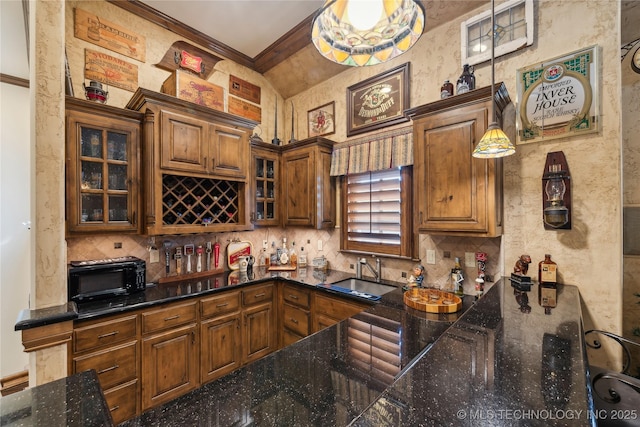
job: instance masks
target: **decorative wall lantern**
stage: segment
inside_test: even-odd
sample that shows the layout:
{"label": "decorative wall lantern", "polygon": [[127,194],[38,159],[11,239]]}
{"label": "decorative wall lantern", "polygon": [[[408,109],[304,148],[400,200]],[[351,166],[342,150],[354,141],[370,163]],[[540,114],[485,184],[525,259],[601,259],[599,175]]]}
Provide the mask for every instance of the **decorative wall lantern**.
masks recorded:
{"label": "decorative wall lantern", "polygon": [[571,229],[571,190],[569,169],[563,151],[551,152],[547,154],[544,172],[542,178],[543,221],[545,229],[557,230],[560,229]]}

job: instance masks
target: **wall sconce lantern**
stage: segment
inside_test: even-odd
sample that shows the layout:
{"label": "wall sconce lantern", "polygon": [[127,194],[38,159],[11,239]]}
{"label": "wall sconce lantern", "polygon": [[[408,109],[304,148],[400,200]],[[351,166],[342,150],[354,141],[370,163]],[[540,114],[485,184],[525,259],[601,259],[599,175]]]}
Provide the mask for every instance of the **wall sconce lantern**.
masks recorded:
{"label": "wall sconce lantern", "polygon": [[555,230],[562,229],[571,229],[571,190],[569,169],[563,151],[551,152],[547,154],[544,172],[542,178],[543,220],[545,229]]}

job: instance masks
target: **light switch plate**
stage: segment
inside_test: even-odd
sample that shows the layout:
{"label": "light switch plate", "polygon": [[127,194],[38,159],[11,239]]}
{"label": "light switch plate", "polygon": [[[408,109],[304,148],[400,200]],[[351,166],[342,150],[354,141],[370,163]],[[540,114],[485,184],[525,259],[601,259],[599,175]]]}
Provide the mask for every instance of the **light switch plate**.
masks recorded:
{"label": "light switch plate", "polygon": [[471,252],[465,252],[465,267],[474,267],[475,265],[475,253]]}
{"label": "light switch plate", "polygon": [[322,251],[323,249],[323,242],[322,240],[318,240],[317,243],[317,249],[318,251]]}
{"label": "light switch plate", "polygon": [[150,263],[158,263],[159,261],[159,253],[158,249],[152,248],[154,249],[150,249]]}

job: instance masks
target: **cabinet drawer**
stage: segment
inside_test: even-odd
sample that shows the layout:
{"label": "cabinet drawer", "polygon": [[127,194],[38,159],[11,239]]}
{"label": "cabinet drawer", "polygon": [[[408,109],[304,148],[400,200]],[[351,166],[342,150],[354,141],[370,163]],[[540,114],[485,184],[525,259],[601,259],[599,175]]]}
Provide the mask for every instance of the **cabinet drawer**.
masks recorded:
{"label": "cabinet drawer", "polygon": [[95,369],[98,375],[101,386],[104,391],[114,386],[137,378],[137,342],[132,342],[116,347],[86,356],[73,358],[73,365],[74,373],[80,372],[91,369]]}
{"label": "cabinet drawer", "polygon": [[170,328],[184,324],[195,322],[197,316],[196,313],[196,307],[197,301],[193,301],[185,304],[176,305],[156,310],[146,312],[142,314],[142,330],[143,334],[146,334]]}
{"label": "cabinet drawer", "polygon": [[104,392],[105,399],[115,425],[119,424],[124,421],[134,417],[137,413],[138,401],[138,379],[130,382],[110,389]]}
{"label": "cabinet drawer", "polygon": [[368,307],[367,305],[360,304],[356,302],[347,301],[323,295],[319,293],[315,295],[315,314],[323,314],[339,321],[340,321],[353,316]]}
{"label": "cabinet drawer", "polygon": [[284,285],[283,290],[283,296],[284,300],[291,303],[308,309],[310,306],[310,296],[311,294],[309,290],[290,285]]}
{"label": "cabinet drawer", "polygon": [[288,304],[284,304],[284,320],[283,322],[285,329],[289,329],[295,332],[304,337],[309,334],[309,312],[297,307]]}
{"label": "cabinet drawer", "polygon": [[201,299],[201,314],[202,318],[207,318],[215,316],[219,314],[234,312],[239,310],[240,305],[239,292],[230,292],[208,298]]}
{"label": "cabinet drawer", "polygon": [[74,352],[79,353],[87,350],[98,349],[101,347],[110,345],[128,340],[133,339],[137,336],[137,315],[111,320],[84,327],[81,327],[74,330]]}
{"label": "cabinet drawer", "polygon": [[268,285],[253,287],[242,291],[242,302],[244,306],[251,305],[267,301],[272,301],[273,297],[273,284],[268,284]]}

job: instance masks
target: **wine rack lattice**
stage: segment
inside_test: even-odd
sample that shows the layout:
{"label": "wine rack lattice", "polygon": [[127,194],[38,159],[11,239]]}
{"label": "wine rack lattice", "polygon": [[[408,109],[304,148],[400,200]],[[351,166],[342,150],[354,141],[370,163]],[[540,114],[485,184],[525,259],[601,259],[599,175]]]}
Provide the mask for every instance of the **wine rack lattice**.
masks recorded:
{"label": "wine rack lattice", "polygon": [[203,178],[169,175],[163,175],[162,179],[163,187],[163,225],[230,224],[239,224],[239,186],[237,182]]}

